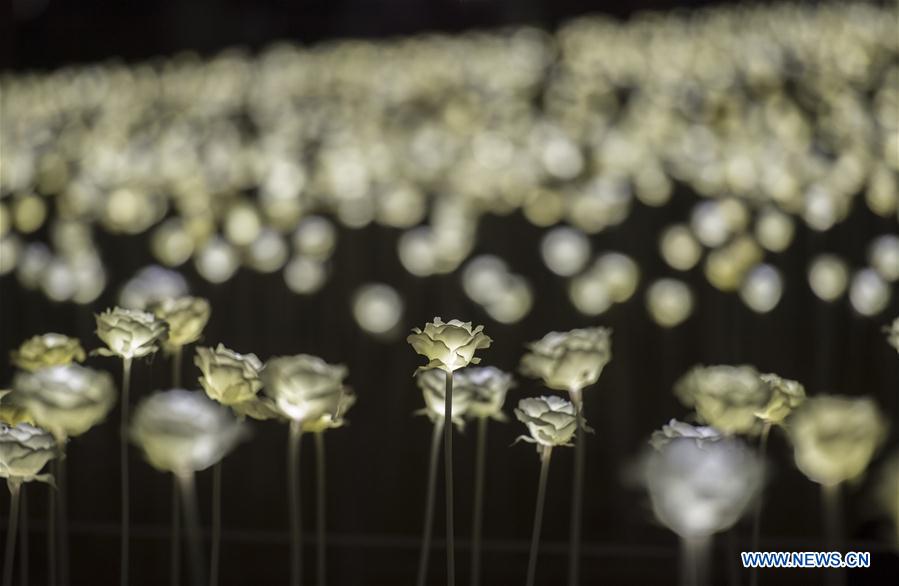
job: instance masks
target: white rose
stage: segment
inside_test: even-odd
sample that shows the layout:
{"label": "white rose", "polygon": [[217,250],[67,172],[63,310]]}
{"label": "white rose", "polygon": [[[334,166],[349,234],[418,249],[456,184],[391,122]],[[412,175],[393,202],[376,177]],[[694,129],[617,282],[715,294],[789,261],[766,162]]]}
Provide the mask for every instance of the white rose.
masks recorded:
{"label": "white rose", "polygon": [[450,372],[471,364],[478,364],[481,360],[473,355],[476,350],[489,347],[492,341],[483,331],[483,326],[472,327],[471,322],[464,322],[454,319],[444,323],[440,317],[435,317],[433,322],[427,323],[423,330],[414,327],[413,332],[407,338],[407,342],[414,348],[416,352],[428,358],[429,363],[417,370],[438,369]]}
{"label": "white rose", "polygon": [[124,309],[116,307],[95,316],[97,325],[96,333],[108,347],[99,349],[95,352],[105,356],[118,356],[124,359],[140,358],[156,351],[160,342],[164,341],[167,335],[167,324],[150,313],[141,311]]}
{"label": "white rose", "polygon": [[166,299],[153,305],[152,310],[156,317],[168,324],[168,336],[163,345],[168,350],[173,350],[194,342],[199,339],[210,317],[210,304],[206,299],[188,296]]}
{"label": "white rose", "polygon": [[343,390],[343,381],[347,374],[347,368],[341,365],[330,365],[320,358],[309,355],[301,354],[293,356],[276,357],[268,361],[262,371],[264,393],[273,400],[278,409],[288,418],[297,421],[316,420],[327,414],[334,414],[338,411]]}
{"label": "white rose", "polygon": [[467,392],[470,396],[470,404],[467,412],[470,417],[490,417],[501,421],[506,419],[502,409],[508,390],[515,384],[512,375],[492,366],[486,367],[469,367],[456,372],[453,379],[454,395],[458,392]]}
{"label": "white rose", "polygon": [[26,423],[20,423],[14,427],[0,422],[0,478],[5,478],[9,481],[17,482],[37,480],[48,481],[49,475],[40,475],[41,469],[58,454],[56,442],[49,432]]}
{"label": "white rose", "polygon": [[570,441],[577,428],[577,419],[575,406],[569,401],[556,396],[545,396],[534,398],[526,398],[519,401],[518,406],[514,411],[517,418],[526,425],[531,437],[521,436],[520,439],[545,446],[571,445]]}
{"label": "white rose", "polygon": [[608,328],[594,327],[595,328],[576,329],[566,332],[549,332],[542,339],[528,344],[529,352],[522,358],[520,368],[522,373],[528,376],[541,379],[549,389],[564,391],[579,391],[597,382],[602,370],[611,358],[611,332]]}
{"label": "white rose", "polygon": [[[415,376],[415,381],[423,393],[425,408],[417,413],[426,415],[434,422],[444,420],[446,413],[446,373],[441,370],[420,370]],[[465,388],[459,389],[454,388],[452,394],[452,421],[461,429],[464,425],[464,417],[471,405],[471,392]]]}
{"label": "white rose", "polygon": [[758,434],[762,428],[762,422],[757,414],[766,412],[774,390],[762,381],[757,370],[750,366],[739,366],[717,365],[715,366],[698,366],[692,369],[675,384],[674,393],[683,404],[694,409],[700,420],[718,429],[725,434]]}
{"label": "white rose", "polygon": [[14,365],[24,370],[31,371],[50,366],[68,364],[74,361],[82,362],[85,358],[85,352],[78,339],[55,333],[48,333],[41,335],[34,336],[23,343],[17,351],[12,352],[11,360]]}

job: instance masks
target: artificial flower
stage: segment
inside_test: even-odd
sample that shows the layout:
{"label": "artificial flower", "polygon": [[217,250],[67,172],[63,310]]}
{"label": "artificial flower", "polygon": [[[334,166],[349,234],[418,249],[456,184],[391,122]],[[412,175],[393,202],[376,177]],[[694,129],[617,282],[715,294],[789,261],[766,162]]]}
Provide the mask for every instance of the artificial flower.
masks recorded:
{"label": "artificial flower", "polygon": [[326,414],[337,414],[344,386],[343,381],[347,374],[347,368],[342,365],[332,365],[317,357],[304,354],[290,356],[277,357],[268,361],[262,371],[262,378],[265,395],[272,399],[279,410],[288,418],[295,421],[317,420]]}
{"label": "artificial flower", "polygon": [[48,333],[34,336],[25,341],[18,350],[11,353],[11,360],[14,365],[21,369],[28,371],[34,371],[40,368],[59,365],[68,364],[74,361],[82,362],[85,358],[85,352],[78,339],[55,333]]}
{"label": "artificial flower", "polygon": [[428,358],[429,363],[417,370],[436,369],[441,369],[447,372],[452,372],[468,365],[480,363],[480,359],[473,354],[478,350],[488,348],[493,340],[483,333],[483,326],[472,327],[472,323],[454,319],[444,323],[440,317],[435,317],[433,321],[426,324],[423,330],[414,327],[413,332],[407,338],[407,342],[420,354]]}
{"label": "artificial flower", "polygon": [[541,339],[528,345],[529,352],[522,358],[520,368],[523,374],[536,378],[540,378],[549,389],[564,391],[579,391],[590,385],[596,383],[604,367],[611,358],[611,329],[594,326],[593,328],[576,329],[566,332],[550,332]]}
{"label": "artificial flower", "polygon": [[518,406],[514,411],[517,418],[527,426],[530,436],[520,436],[520,440],[551,447],[562,445],[568,446],[577,428],[577,416],[575,406],[569,401],[557,396],[545,396],[534,398],[526,398],[519,401]]}
{"label": "artificial flower", "polygon": [[[446,395],[446,374],[439,370],[430,369],[417,372],[414,379],[424,395],[425,408],[416,413],[427,415],[433,423],[445,419]],[[458,389],[454,388],[452,394],[452,421],[461,429],[464,425],[464,418],[471,405],[472,396],[470,390],[464,388]]]}
{"label": "artificial flower", "polygon": [[157,318],[165,322],[168,326],[168,337],[162,344],[167,350],[171,351],[197,341],[200,337],[210,317],[210,305],[207,300],[199,297],[184,296],[182,297],[165,299],[151,306],[153,312]]}
{"label": "artificial flower", "polygon": [[708,424],[727,434],[758,434],[762,428],[762,422],[757,414],[766,412],[773,392],[770,386],[763,383],[757,370],[750,366],[739,366],[717,365],[715,366],[698,366],[692,369],[676,383],[674,393],[684,405],[694,408],[700,421]]}
{"label": "artificial flower", "polygon": [[502,409],[508,390],[515,384],[512,375],[492,366],[485,367],[469,367],[454,373],[453,387],[453,394],[463,392],[470,395],[470,403],[466,413],[470,416],[475,417],[488,417],[502,421],[506,419]]}
{"label": "artificial flower", "polygon": [[106,356],[118,356],[126,360],[145,356],[156,351],[159,344],[166,339],[168,327],[164,321],[158,319],[151,313],[135,310],[124,309],[117,307],[96,315],[97,334],[108,347],[97,349],[96,353]]}
{"label": "artificial flower", "polygon": [[26,482],[34,480],[48,482],[50,478],[49,474],[40,474],[41,469],[51,460],[57,456],[57,443],[49,432],[26,423],[11,425],[0,423],[0,478],[5,478],[9,482]]}

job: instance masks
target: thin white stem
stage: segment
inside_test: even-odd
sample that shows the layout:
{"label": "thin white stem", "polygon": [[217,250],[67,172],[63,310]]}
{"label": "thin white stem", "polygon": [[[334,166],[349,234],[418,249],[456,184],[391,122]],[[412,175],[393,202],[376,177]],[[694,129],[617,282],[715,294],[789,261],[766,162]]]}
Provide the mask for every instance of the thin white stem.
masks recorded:
{"label": "thin white stem", "polygon": [[222,484],[222,468],[223,464],[220,460],[213,467],[212,506],[212,526],[211,545],[210,568],[210,586],[218,586],[220,559],[222,515],[222,504],[221,500]]}
{"label": "thin white stem", "polygon": [[681,538],[681,571],[680,586],[705,586],[708,582],[708,552],[711,542],[711,537],[701,537],[685,538]]}
{"label": "thin white stem", "polygon": [[56,478],[57,488],[56,493],[58,504],[57,510],[58,524],[57,540],[59,567],[59,585],[67,586],[69,582],[68,578],[69,572],[67,503],[67,469],[65,443],[61,442],[59,446],[59,457],[53,462],[56,469]]}
{"label": "thin white stem", "polygon": [[427,575],[431,543],[436,490],[436,483],[440,449],[440,440],[444,424],[444,419],[439,419],[434,424],[429,459],[426,500],[424,514],[424,524],[416,584],[420,586],[425,586]]}
{"label": "thin white stem", "polygon": [[121,497],[121,506],[120,581],[120,586],[127,586],[129,582],[129,553],[130,531],[129,473],[128,462],[128,425],[130,386],[132,358],[123,358],[123,378],[121,400],[120,441]]}
{"label": "thin white stem", "polygon": [[180,559],[181,555],[180,506],[180,496],[179,481],[177,476],[173,475],[172,480],[172,495],[171,509],[172,513],[171,526],[170,569],[170,584],[173,586],[179,586],[181,574],[181,563]]}
{"label": "thin white stem", "polygon": [[[761,517],[763,505],[763,493],[759,493],[755,505],[753,514],[752,535],[752,550],[758,552],[759,548]],[[767,445],[771,427],[771,424],[766,422],[763,427],[760,435],[758,448],[760,458],[764,461],[766,457]],[[750,571],[750,586],[757,586],[758,582],[758,567],[753,567]]]}
{"label": "thin white stem", "polygon": [[193,586],[204,586],[203,566],[200,539],[200,526],[193,473],[189,472],[178,475],[188,539],[188,547],[192,582]]}
{"label": "thin white stem", "polygon": [[[822,501],[824,512],[826,546],[832,551],[841,551],[843,535],[841,513],[841,494],[839,485],[822,485]],[[846,574],[844,570],[839,568],[831,568],[826,571],[826,585],[831,586],[843,586],[846,582]]]}
{"label": "thin white stem", "polygon": [[454,541],[454,527],[453,464],[452,439],[452,407],[453,375],[452,371],[446,371],[445,376],[446,380],[445,397],[445,419],[447,423],[444,427],[444,453],[445,475],[446,517],[446,552],[447,574],[447,586],[455,586]]}
{"label": "thin white stem", "polygon": [[302,543],[299,472],[299,463],[302,432],[302,423],[298,421],[291,421],[288,442],[288,475],[289,509],[291,524],[291,563],[290,586],[299,586],[302,581]]}
{"label": "thin white stem", "polygon": [[57,576],[57,527],[57,499],[54,488],[48,485],[47,529],[47,568],[48,586],[54,586],[58,583]]}
{"label": "thin white stem", "polygon": [[182,358],[183,350],[182,346],[176,346],[172,352],[172,378],[173,388],[180,388],[181,386]]}
{"label": "thin white stem", "polygon": [[576,409],[577,415],[577,425],[575,447],[575,463],[573,475],[569,542],[568,581],[569,586],[579,586],[579,578],[582,504],[585,460],[585,423],[583,409],[582,392],[576,388],[568,392]]}
{"label": "thin white stem", "polygon": [[319,586],[325,586],[326,582],[326,470],[324,433],[320,431],[315,434],[317,495],[316,496],[317,520],[316,524],[317,534],[317,577]]}
{"label": "thin white stem", "polygon": [[536,566],[539,548],[539,544],[545,500],[546,488],[549,468],[552,450],[552,446],[542,446],[541,451],[541,467],[540,471],[532,537],[530,548],[526,582],[527,586],[533,586],[536,574]]}
{"label": "thin white stem", "polygon": [[20,541],[19,546],[20,568],[19,574],[21,586],[29,586],[29,536],[28,517],[27,492],[25,489],[25,484],[20,485],[20,509],[19,513]]}
{"label": "thin white stem", "polygon": [[8,480],[7,484],[10,491],[10,509],[8,523],[7,540],[5,550],[3,572],[3,586],[11,586],[12,582],[14,559],[15,546],[17,533],[17,525],[19,514],[20,481]]}
{"label": "thin white stem", "polygon": [[471,569],[470,586],[479,586],[480,582],[481,542],[483,511],[484,471],[485,465],[488,422],[488,418],[479,416],[478,421],[474,490],[474,506],[472,526],[471,555]]}

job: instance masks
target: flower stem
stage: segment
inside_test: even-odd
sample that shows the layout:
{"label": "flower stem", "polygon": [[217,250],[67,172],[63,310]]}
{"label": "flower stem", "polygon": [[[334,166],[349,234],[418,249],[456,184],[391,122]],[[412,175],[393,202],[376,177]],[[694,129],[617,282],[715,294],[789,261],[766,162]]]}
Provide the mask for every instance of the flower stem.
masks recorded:
{"label": "flower stem", "polygon": [[483,510],[484,475],[488,421],[487,417],[478,417],[478,423],[476,455],[474,497],[474,508],[472,525],[471,556],[471,571],[470,586],[479,586],[480,580],[481,541]]}
{"label": "flower stem", "polygon": [[290,425],[288,448],[288,480],[289,506],[291,522],[291,563],[290,586],[299,586],[302,581],[302,541],[300,499],[299,468],[300,449],[302,432],[302,425],[300,421],[292,421]]}
{"label": "flower stem", "polygon": [[585,456],[585,425],[581,390],[573,390],[569,393],[577,411],[577,426],[575,448],[575,464],[573,476],[569,544],[568,582],[569,586],[578,586],[579,582],[580,543],[581,537],[581,518]]}
{"label": "flower stem", "polygon": [[[753,514],[752,535],[752,550],[757,552],[759,548],[761,515],[763,504],[763,494],[759,494],[756,501]],[[758,449],[760,458],[764,460],[766,455],[768,439],[771,427],[770,423],[766,422],[763,427],[760,436]],[[757,586],[758,582],[758,567],[753,567],[750,572],[750,586]]]}
{"label": "flower stem", "polygon": [[453,469],[452,434],[452,407],[453,375],[452,371],[446,371],[445,405],[444,448],[445,480],[446,512],[446,552],[447,574],[447,586],[454,586],[455,582],[454,550]]}
{"label": "flower stem", "polygon": [[318,586],[324,586],[326,582],[326,492],[326,477],[324,432],[315,433],[317,492],[316,502],[317,510],[317,568]]}
{"label": "flower stem", "polygon": [[222,462],[218,461],[213,467],[212,506],[212,525],[211,546],[210,569],[210,586],[217,586],[218,582],[220,559],[221,536],[222,514],[221,494],[222,488]]}
{"label": "flower stem", "polygon": [[11,586],[12,582],[14,557],[15,546],[17,531],[17,525],[19,514],[20,482],[15,480],[8,480],[7,484],[10,491],[10,507],[8,523],[7,540],[5,550],[3,572],[3,586]]}
{"label": "flower stem", "polygon": [[552,446],[543,446],[541,450],[541,466],[539,479],[536,505],[533,528],[532,539],[531,541],[526,582],[527,586],[533,586],[535,579],[540,536],[541,531],[546,489],[549,468],[552,450]]}
{"label": "flower stem", "polygon": [[[840,501],[841,497],[839,485],[822,485],[822,500],[824,511],[825,532],[826,544],[830,551],[842,551],[842,525]],[[831,586],[841,586],[846,583],[846,575],[843,569],[837,568],[831,568],[826,571],[826,585]]]}
{"label": "flower stem", "polygon": [[681,557],[680,580],[681,586],[705,586],[707,582],[707,574],[708,552],[710,541],[709,537],[695,537],[691,538],[683,537],[681,540]]}
{"label": "flower stem", "polygon": [[181,388],[182,357],[182,352],[183,350],[181,346],[176,346],[172,352],[172,374],[173,388]]}
{"label": "flower stem", "polygon": [[202,555],[200,544],[200,525],[197,507],[193,473],[186,473],[178,475],[178,477],[187,531],[191,573],[193,586],[201,586],[205,584],[203,573]]}
{"label": "flower stem", "polygon": [[19,546],[20,562],[20,584],[23,586],[28,586],[29,582],[29,538],[28,515],[27,497],[24,483],[19,488],[20,496],[19,524],[20,532],[20,542]]}
{"label": "flower stem", "polygon": [[123,358],[123,377],[121,401],[120,438],[121,498],[121,506],[120,585],[127,586],[129,582],[129,552],[130,530],[129,474],[128,463],[128,445],[127,441],[128,431],[129,400],[132,358]]}
{"label": "flower stem", "polygon": [[56,529],[57,517],[57,500],[55,492],[52,486],[48,486],[47,526],[47,570],[48,586],[54,586],[58,583],[57,578],[57,546],[57,533]]}
{"label": "flower stem", "polygon": [[69,568],[68,553],[67,495],[66,453],[64,444],[60,444],[60,455],[55,461],[57,489],[56,493],[58,504],[57,510],[58,522],[57,538],[59,566],[59,584],[63,586],[68,585],[68,572]]}
{"label": "flower stem", "polygon": [[181,556],[180,505],[180,496],[179,481],[177,476],[173,475],[172,480],[172,500],[171,504],[172,516],[171,522],[170,575],[170,582],[171,586],[180,586],[181,567],[180,556]]}
{"label": "flower stem", "polygon": [[426,581],[431,544],[436,488],[436,482],[439,457],[440,440],[445,421],[441,419],[435,422],[433,430],[429,460],[429,466],[427,486],[427,494],[424,514],[425,518],[416,584],[420,586],[424,586]]}

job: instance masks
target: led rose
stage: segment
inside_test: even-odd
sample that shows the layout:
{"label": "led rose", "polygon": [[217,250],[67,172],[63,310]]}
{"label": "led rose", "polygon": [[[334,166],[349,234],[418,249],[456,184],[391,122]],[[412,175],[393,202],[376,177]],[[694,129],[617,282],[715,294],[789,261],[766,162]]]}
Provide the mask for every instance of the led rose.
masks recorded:
{"label": "led rose", "polygon": [[551,389],[563,391],[578,391],[597,382],[602,370],[611,358],[610,328],[595,327],[593,328],[576,329],[566,332],[550,332],[541,339],[528,345],[529,352],[522,358],[520,368],[526,376],[542,379],[545,385]]}
{"label": "led rose", "polygon": [[168,298],[153,305],[151,309],[157,318],[165,322],[168,326],[168,336],[162,345],[169,351],[173,351],[198,340],[210,317],[210,304],[206,299],[188,296],[174,298]]}
{"label": "led rose", "polygon": [[142,269],[131,278],[122,288],[119,295],[119,304],[126,309],[147,310],[154,304],[164,300],[183,296],[188,293],[188,286],[184,277],[176,271],[166,269],[157,265],[151,265]]}
{"label": "led rose", "polygon": [[794,457],[798,468],[810,479],[825,486],[834,486],[862,475],[877,450],[887,437],[887,421],[871,398],[854,398],[831,395],[823,395],[807,399],[787,421],[787,428],[794,447]]}
{"label": "led rose", "polygon": [[691,438],[696,440],[700,444],[704,441],[717,441],[723,437],[719,431],[713,427],[703,426],[695,426],[675,419],[671,419],[668,424],[664,425],[661,429],[653,432],[649,442],[652,447],[658,451],[675,439],[680,438]]}
{"label": "led rose", "polygon": [[130,437],[143,451],[148,462],[155,468],[182,476],[206,469],[218,462],[234,448],[238,442],[246,436],[245,426],[224,407],[216,403],[201,393],[179,389],[157,392],[142,400],[136,407],[130,430]]}
{"label": "led rose", "polygon": [[0,422],[0,477],[15,482],[46,481],[50,478],[48,474],[40,474],[41,469],[58,454],[55,440],[49,432],[26,423],[22,423],[12,426]]}
{"label": "led rose", "polygon": [[0,423],[4,423],[11,426],[14,426],[20,423],[28,423],[33,425],[35,423],[32,417],[25,409],[14,403],[8,398],[12,391],[10,390],[0,390]]}
{"label": "led rose", "polygon": [[552,447],[561,445],[568,446],[576,430],[577,424],[576,410],[573,403],[557,396],[544,396],[536,398],[527,398],[520,400],[518,406],[514,411],[517,418],[527,426],[531,437],[519,436],[521,440],[546,446]]}
{"label": "led rose", "polygon": [[[418,372],[415,376],[416,383],[422,391],[426,407],[416,413],[427,415],[432,422],[442,421],[445,417],[446,394],[445,375],[441,370],[424,370]],[[472,399],[470,390],[454,388],[452,394],[452,421],[460,429],[464,427],[464,417],[470,408]]]}
{"label": "led rose", "polygon": [[[515,384],[512,375],[492,366],[486,367],[470,367],[456,372],[454,376],[454,398],[457,393],[463,392],[470,394],[470,402],[467,412],[468,416],[479,418],[491,418],[501,421],[506,419],[502,409],[508,390]],[[457,413],[454,405],[453,412]]]}
{"label": "led rose", "polygon": [[272,399],[277,407],[287,418],[300,422],[308,420],[316,420],[327,414],[337,414],[343,388],[343,381],[347,374],[346,366],[332,365],[317,357],[303,354],[292,356],[277,357],[268,361],[262,371],[262,378],[265,394]]}
{"label": "led rose", "polygon": [[744,515],[761,490],[764,476],[764,467],[760,458],[737,438],[722,437],[716,441],[685,436],[672,438],[658,449],[650,452],[643,463],[643,477],[656,519],[683,538],[702,538],[729,529]]}
{"label": "led rose", "polygon": [[899,318],[896,318],[891,325],[885,328],[885,331],[887,335],[887,339],[890,344],[899,352]]}
{"label": "led rose", "polygon": [[11,360],[14,365],[21,369],[28,371],[34,371],[38,369],[51,366],[68,364],[74,361],[82,362],[85,358],[85,352],[78,339],[55,333],[48,333],[30,338],[21,345],[18,350],[11,353]]}
{"label": "led rose", "polygon": [[803,385],[796,381],[782,378],[775,374],[763,374],[760,378],[763,384],[767,385],[770,391],[768,404],[761,410],[754,414],[767,425],[781,425],[789,414],[804,402],[806,395]]}
{"label": "led rose", "polygon": [[483,333],[483,326],[472,327],[471,322],[464,322],[454,319],[445,324],[440,317],[435,317],[433,322],[427,323],[423,330],[414,327],[413,332],[407,338],[407,342],[414,348],[416,352],[428,358],[429,363],[417,370],[436,369],[441,369],[447,372],[452,372],[468,365],[480,363],[480,359],[474,356],[475,350],[488,348],[493,340]]}
{"label": "led rose", "polygon": [[356,403],[356,396],[349,387],[344,387],[338,401],[336,412],[326,412],[317,419],[304,420],[302,426],[303,432],[319,433],[329,429],[335,429],[343,426],[345,423],[344,414]]}
{"label": "led rose", "polygon": [[215,348],[197,347],[194,362],[201,372],[199,382],[208,396],[219,403],[232,407],[238,412],[257,418],[254,414],[264,415],[265,409],[257,409],[260,402],[258,395],[263,386],[260,376],[263,364],[255,354],[240,354],[220,344]]}
{"label": "led rose", "polygon": [[165,340],[167,336],[167,324],[156,318],[153,314],[141,311],[124,309],[116,307],[95,316],[97,327],[96,333],[108,347],[96,350],[97,353],[106,356],[118,356],[126,360],[143,357],[158,350],[158,344]]}
{"label": "led rose", "polygon": [[757,414],[762,413],[767,409],[773,393],[772,388],[763,383],[757,370],[750,366],[719,366],[698,366],[692,369],[676,383],[674,393],[684,405],[694,408],[699,419],[727,434],[758,434],[762,428],[762,423]]}
{"label": "led rose", "polygon": [[14,391],[9,398],[29,413],[38,425],[50,431],[58,442],[64,442],[66,438],[79,436],[105,419],[115,402],[116,394],[112,378],[108,373],[73,364],[69,364],[40,369],[34,372],[19,372],[13,380]]}

